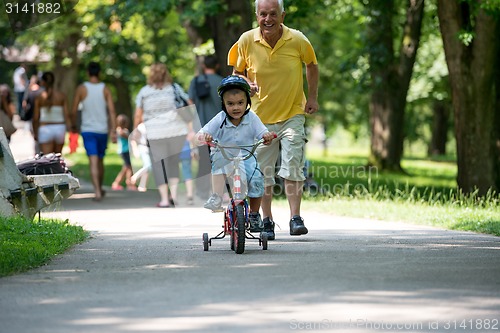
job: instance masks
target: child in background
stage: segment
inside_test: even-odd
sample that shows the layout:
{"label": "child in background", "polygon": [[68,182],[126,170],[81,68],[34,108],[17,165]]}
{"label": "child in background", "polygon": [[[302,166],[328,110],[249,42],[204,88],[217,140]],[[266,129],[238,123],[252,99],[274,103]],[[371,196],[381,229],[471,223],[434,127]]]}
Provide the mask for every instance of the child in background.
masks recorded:
{"label": "child in background", "polygon": [[143,164],[143,166],[132,175],[131,180],[132,183],[135,184],[139,181],[138,187],[138,191],[143,192],[147,192],[147,183],[151,169],[151,163],[152,165],[146,134],[146,127],[144,123],[140,123],[137,127],[137,129],[132,132],[132,136],[133,140],[137,143],[137,149]]}
{"label": "child in background", "polygon": [[191,149],[190,143],[187,139],[183,147],[179,157],[180,157],[182,174],[185,184],[186,188],[187,200],[188,205],[193,205],[193,191],[192,168],[192,163],[193,153]]}
{"label": "child in background", "polygon": [[116,177],[112,185],[112,190],[122,190],[125,188],[120,184],[124,181],[128,190],[135,191],[137,190],[135,184],[131,182],[132,173],[132,169],[128,142],[129,132],[128,127],[130,123],[128,118],[125,114],[121,114],[117,116],[116,124],[117,122],[116,134],[117,132],[117,143],[118,147],[117,151],[121,156],[123,160],[123,164],[122,168]]}

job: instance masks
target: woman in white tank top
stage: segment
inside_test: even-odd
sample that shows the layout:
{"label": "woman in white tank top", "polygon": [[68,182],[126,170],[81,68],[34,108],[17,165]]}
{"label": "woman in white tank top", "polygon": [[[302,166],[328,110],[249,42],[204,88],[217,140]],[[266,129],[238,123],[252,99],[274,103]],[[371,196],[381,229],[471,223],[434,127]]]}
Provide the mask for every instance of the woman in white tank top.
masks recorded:
{"label": "woman in white tank top", "polygon": [[35,105],[33,117],[33,127],[35,140],[39,143],[40,149],[43,154],[56,153],[61,153],[65,140],[66,133],[71,127],[71,122],[67,106],[67,102],[65,94],[53,88],[55,79],[53,72],[46,72],[42,75],[41,84],[46,90],[40,94],[35,101]]}

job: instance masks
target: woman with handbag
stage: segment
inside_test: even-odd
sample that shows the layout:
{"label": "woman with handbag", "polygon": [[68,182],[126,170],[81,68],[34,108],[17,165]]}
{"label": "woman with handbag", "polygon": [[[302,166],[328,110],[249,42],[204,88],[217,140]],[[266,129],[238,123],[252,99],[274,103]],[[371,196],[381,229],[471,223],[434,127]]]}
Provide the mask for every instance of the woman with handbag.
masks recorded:
{"label": "woman with handbag", "polygon": [[[179,155],[186,139],[191,140],[195,133],[192,127],[192,121],[187,120],[185,115],[179,114],[178,109],[191,103],[189,97],[179,85],[173,82],[166,65],[159,63],[151,65],[147,85],[140,90],[136,98],[136,108],[134,120],[134,129],[143,121],[146,128],[151,157],[153,174],[160,196],[160,201],[156,206],[162,208],[172,208],[177,198],[177,188],[179,180]],[[169,199],[169,186],[170,188],[171,199]]]}
{"label": "woman with handbag", "polygon": [[12,135],[17,129],[15,127],[12,122],[13,117],[16,112],[16,107],[12,100],[12,95],[10,89],[8,85],[2,84],[0,87],[0,127],[3,127],[6,137],[9,142]]}

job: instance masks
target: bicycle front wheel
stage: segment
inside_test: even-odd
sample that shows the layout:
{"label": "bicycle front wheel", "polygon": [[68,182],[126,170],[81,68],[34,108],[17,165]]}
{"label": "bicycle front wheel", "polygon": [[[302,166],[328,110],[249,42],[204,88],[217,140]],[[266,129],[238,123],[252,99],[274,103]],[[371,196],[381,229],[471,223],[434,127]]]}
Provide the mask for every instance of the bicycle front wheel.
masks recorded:
{"label": "bicycle front wheel", "polygon": [[241,254],[244,252],[245,244],[245,232],[246,218],[245,209],[243,205],[237,205],[236,208],[236,217],[234,222],[233,231],[234,250],[237,254]]}

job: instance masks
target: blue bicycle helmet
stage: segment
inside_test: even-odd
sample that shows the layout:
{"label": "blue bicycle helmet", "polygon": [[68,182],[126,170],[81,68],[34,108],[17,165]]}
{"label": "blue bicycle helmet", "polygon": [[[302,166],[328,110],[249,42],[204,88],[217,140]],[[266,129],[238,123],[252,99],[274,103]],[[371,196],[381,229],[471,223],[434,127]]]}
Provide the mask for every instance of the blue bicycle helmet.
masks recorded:
{"label": "blue bicycle helmet", "polygon": [[250,111],[251,103],[250,92],[251,90],[249,85],[246,80],[236,75],[230,75],[223,79],[217,90],[222,102],[222,109],[229,118],[231,116],[227,112],[224,102],[223,98],[223,94],[227,91],[231,89],[238,89],[244,91],[246,95],[247,99],[247,110],[245,111],[245,115]]}

